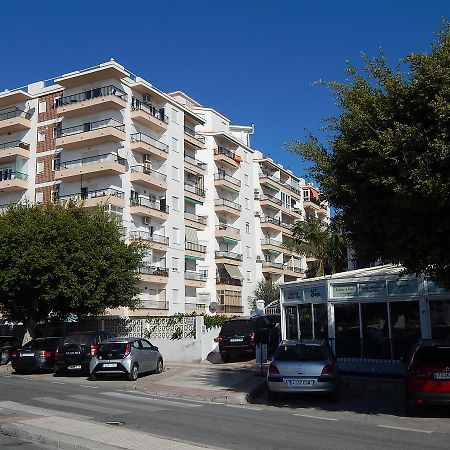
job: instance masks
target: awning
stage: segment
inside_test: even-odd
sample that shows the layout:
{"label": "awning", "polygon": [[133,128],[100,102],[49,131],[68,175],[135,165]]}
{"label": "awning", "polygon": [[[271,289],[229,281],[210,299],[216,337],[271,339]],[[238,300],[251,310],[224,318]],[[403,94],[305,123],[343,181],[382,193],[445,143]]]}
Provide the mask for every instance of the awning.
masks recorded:
{"label": "awning", "polygon": [[189,227],[185,227],[185,239],[187,242],[198,243],[199,241],[198,239],[197,230]]}
{"label": "awning", "polygon": [[204,258],[202,257],[193,256],[189,255],[185,255],[185,259],[194,260],[202,260],[203,262]]}
{"label": "awning", "polygon": [[269,183],[265,185],[267,186],[267,187],[278,192],[280,190],[279,188],[272,185],[272,184]]}
{"label": "awning", "polygon": [[196,204],[203,205],[203,202],[191,198],[186,195],[185,196],[185,201],[189,202],[190,203]]}
{"label": "awning", "polygon": [[231,244],[235,244],[240,241],[237,241],[239,240],[234,239],[224,236],[223,238],[223,242],[224,241]]}
{"label": "awning", "polygon": [[224,264],[224,267],[232,279],[244,280],[244,278],[241,273],[238,267],[232,265],[226,264]]}

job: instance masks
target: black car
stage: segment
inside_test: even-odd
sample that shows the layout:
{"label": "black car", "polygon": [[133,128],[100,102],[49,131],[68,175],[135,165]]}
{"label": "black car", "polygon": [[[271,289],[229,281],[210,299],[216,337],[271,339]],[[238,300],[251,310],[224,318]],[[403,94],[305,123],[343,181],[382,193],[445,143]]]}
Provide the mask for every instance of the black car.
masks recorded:
{"label": "black car", "polygon": [[11,364],[16,373],[22,373],[48,370],[53,371],[55,364],[55,357],[58,346],[62,341],[63,337],[46,337],[34,339],[12,353],[12,357]]}
{"label": "black car", "polygon": [[89,373],[89,366],[92,357],[96,355],[101,342],[107,339],[116,337],[113,333],[104,331],[90,331],[86,332],[80,332],[68,334],[58,349],[55,370],[57,374],[61,374],[71,372],[80,372]]}
{"label": "black car", "polygon": [[14,350],[18,349],[21,345],[22,341],[18,338],[14,336],[0,336],[0,365],[4,365],[8,363],[11,359],[12,354]]}
{"label": "black car", "polygon": [[267,344],[269,353],[277,348],[279,341],[279,331],[272,320],[265,316],[256,316],[254,317],[242,317],[230,319],[223,324],[218,339],[219,345],[219,349],[223,362],[229,362],[233,354],[244,353],[255,355],[255,343],[263,343]]}

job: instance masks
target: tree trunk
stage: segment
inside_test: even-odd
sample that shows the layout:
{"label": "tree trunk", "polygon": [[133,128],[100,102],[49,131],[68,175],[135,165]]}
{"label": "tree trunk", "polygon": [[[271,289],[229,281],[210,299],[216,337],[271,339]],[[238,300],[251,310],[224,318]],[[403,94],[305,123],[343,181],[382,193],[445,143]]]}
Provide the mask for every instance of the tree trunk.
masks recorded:
{"label": "tree trunk", "polygon": [[24,322],[24,323],[26,327],[26,331],[24,335],[23,344],[25,344],[36,337],[36,329],[37,323],[31,318],[25,321]]}

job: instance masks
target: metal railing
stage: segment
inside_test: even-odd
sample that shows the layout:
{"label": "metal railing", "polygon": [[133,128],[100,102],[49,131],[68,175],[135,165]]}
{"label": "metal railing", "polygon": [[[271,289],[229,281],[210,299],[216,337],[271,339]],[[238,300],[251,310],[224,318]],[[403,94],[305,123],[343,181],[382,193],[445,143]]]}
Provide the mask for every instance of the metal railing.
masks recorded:
{"label": "metal railing", "polygon": [[186,134],[202,143],[205,143],[205,137],[195,132],[195,130],[187,126],[184,126],[184,130],[185,134]]}
{"label": "metal railing", "polygon": [[221,230],[230,231],[236,233],[240,233],[240,229],[229,225],[224,223],[220,223],[215,226],[216,231],[223,231]]}
{"label": "metal railing", "polygon": [[283,242],[274,239],[268,238],[265,238],[261,239],[261,245],[270,245],[281,248],[281,249],[285,249]]}
{"label": "metal railing", "polygon": [[17,179],[26,180],[28,177],[28,175],[24,173],[16,171],[14,171],[11,169],[0,169],[0,181],[3,181]]}
{"label": "metal railing", "polygon": [[184,183],[184,189],[189,192],[193,193],[202,197],[205,197],[206,193],[206,191],[198,186],[186,183]]}
{"label": "metal railing", "polygon": [[157,148],[162,151],[166,153],[168,153],[169,149],[169,146],[150,136],[144,133],[134,133],[129,136],[131,137],[130,138],[131,142],[142,142]]}
{"label": "metal railing", "polygon": [[289,188],[288,189],[300,196],[302,195],[302,191],[298,188],[286,183],[285,186]]}
{"label": "metal railing", "polygon": [[294,266],[290,264],[284,264],[284,269],[291,271],[295,273],[305,273],[305,269],[302,268],[298,266]]}
{"label": "metal railing", "polygon": [[94,190],[83,192],[69,194],[61,196],[62,195],[57,195],[57,199],[61,201],[72,200],[83,200],[92,198],[113,197],[124,199],[124,192],[118,190],[113,188],[108,188],[106,189],[102,189]]}
{"label": "metal railing", "polygon": [[185,242],[185,249],[188,250],[204,253],[206,253],[207,249],[208,248],[204,245],[202,245],[197,243],[186,241]]}
{"label": "metal railing", "polygon": [[235,153],[222,146],[218,146],[218,147],[214,149],[214,155],[223,155],[233,159],[235,158]]}
{"label": "metal railing", "polygon": [[221,313],[242,313],[243,311],[243,306],[234,305],[218,304],[216,310],[216,312]]}
{"label": "metal railing", "polygon": [[143,173],[145,174],[161,180],[166,181],[167,176],[164,174],[148,167],[144,164],[139,164],[130,167],[131,173]]}
{"label": "metal railing", "polygon": [[235,252],[221,251],[215,251],[215,257],[218,258],[226,258],[235,260],[242,261],[242,254],[234,253]]}
{"label": "metal railing", "polygon": [[130,206],[140,206],[151,209],[168,213],[170,208],[166,205],[164,205],[159,202],[155,202],[143,197],[138,197],[140,198],[131,198],[130,201]]}
{"label": "metal railing", "polygon": [[187,212],[184,213],[184,218],[187,220],[189,220],[205,225],[207,224],[207,217],[201,216],[199,216],[195,214]]}
{"label": "metal railing", "polygon": [[224,206],[229,207],[238,211],[242,210],[241,209],[241,205],[238,205],[240,204],[234,202],[227,199],[219,198],[221,199],[215,199],[214,202],[215,206]]}
{"label": "metal railing", "polygon": [[264,216],[260,218],[260,223],[270,223],[290,230],[293,228],[294,224],[289,224],[285,222],[278,218],[268,216]]}
{"label": "metal railing", "polygon": [[151,309],[164,310],[168,310],[169,308],[169,302],[165,301],[149,300],[140,300],[139,305],[140,309]]}
{"label": "metal railing", "polygon": [[259,196],[259,200],[262,201],[266,200],[281,206],[283,205],[283,202],[279,199],[271,195],[265,194],[263,194]]}
{"label": "metal railing", "polygon": [[192,311],[203,310],[206,308],[206,304],[204,303],[185,303],[185,307],[186,311]]}
{"label": "metal railing", "polygon": [[0,121],[5,120],[6,120],[18,117],[22,117],[26,119],[30,119],[32,117],[32,113],[21,110],[20,108],[15,107],[13,108],[8,108],[0,110]]}
{"label": "metal railing", "polygon": [[276,182],[280,184],[284,184],[279,177],[278,177],[274,175],[269,172],[263,170],[259,173],[259,177],[262,178],[267,178]]}
{"label": "metal railing", "polygon": [[202,281],[206,281],[207,277],[206,273],[193,271],[185,271],[184,276],[185,279],[191,280]]}
{"label": "metal railing", "polygon": [[220,277],[216,278],[216,284],[222,284],[236,286],[242,286],[242,281],[238,279],[236,279],[229,277]]}
{"label": "metal railing", "polygon": [[132,110],[139,110],[143,111],[168,125],[169,119],[165,114],[164,108],[157,108],[150,104],[137,99],[133,96],[131,106]]}
{"label": "metal railing", "polygon": [[23,148],[29,151],[30,145],[19,140],[13,140],[15,141],[10,141],[5,143],[1,143],[0,146],[0,150],[13,148],[18,147]]}
{"label": "metal railing", "polygon": [[169,276],[169,269],[167,268],[148,265],[143,265],[145,266],[141,266],[138,270],[138,273],[143,274],[153,275],[167,277]]}
{"label": "metal railing", "polygon": [[146,231],[131,231],[129,234],[130,239],[136,240],[140,239],[162,244],[167,245],[169,245],[169,237],[159,235],[155,234],[152,234]]}
{"label": "metal railing", "polygon": [[117,87],[112,85],[109,85],[84,91],[67,96],[59,97],[61,98],[56,99],[56,106],[60,107],[73,104],[79,102],[92,99],[109,96],[116,96],[126,101],[127,99],[127,95],[124,91]]}
{"label": "metal railing", "polygon": [[109,161],[113,162],[117,162],[118,164],[125,165],[126,159],[122,158],[115,154],[110,153],[108,154],[96,155],[94,156],[71,160],[64,162],[60,162],[57,160],[55,160],[55,171],[68,169],[74,167],[80,167],[94,164]]}
{"label": "metal railing", "polygon": [[306,197],[308,198],[304,198],[304,202],[309,202],[315,204],[319,206],[321,206],[321,201],[318,199],[316,199],[312,197]]}
{"label": "metal railing", "polygon": [[117,120],[112,118],[109,118],[101,120],[92,122],[88,122],[78,125],[70,127],[64,128],[54,128],[54,134],[55,138],[59,138],[67,136],[72,135],[93,131],[107,127],[111,127],[123,132],[125,132],[125,125]]}
{"label": "metal railing", "polygon": [[206,169],[206,163],[201,162],[190,156],[186,154],[184,154],[184,160],[188,163],[192,165],[196,166],[201,169],[204,170]]}
{"label": "metal railing", "polygon": [[241,181],[238,179],[225,173],[217,173],[215,174],[214,175],[214,180],[222,180],[227,181],[239,187],[240,185],[241,187]]}
{"label": "metal railing", "polygon": [[281,263],[266,261],[262,261],[262,267],[265,268],[270,268],[283,269],[285,264]]}

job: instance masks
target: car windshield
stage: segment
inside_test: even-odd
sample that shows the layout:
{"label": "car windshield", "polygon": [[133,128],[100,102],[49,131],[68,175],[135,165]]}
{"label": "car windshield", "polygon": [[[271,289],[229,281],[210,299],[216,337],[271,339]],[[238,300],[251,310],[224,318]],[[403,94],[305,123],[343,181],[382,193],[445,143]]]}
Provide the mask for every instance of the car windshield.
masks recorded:
{"label": "car windshield", "polygon": [[247,333],[253,331],[253,325],[252,321],[248,320],[232,320],[234,321],[225,322],[222,327],[222,333]]}
{"label": "car windshield", "polygon": [[315,345],[299,344],[297,345],[288,345],[280,346],[277,350],[275,354],[274,359],[281,361],[322,361],[328,358],[325,349],[319,345]]}
{"label": "car windshield", "polygon": [[75,334],[73,335],[69,335],[65,338],[64,342],[65,346],[66,344],[85,345],[89,345],[93,340],[92,335],[88,334]]}
{"label": "car windshield", "polygon": [[121,342],[123,343],[107,343],[101,344],[100,349],[99,347],[99,352],[124,352],[126,347],[127,343]]}
{"label": "car windshield", "polygon": [[23,347],[24,349],[37,350],[55,350],[59,341],[58,339],[36,339],[38,340],[33,340],[29,342]]}
{"label": "car windshield", "polygon": [[414,359],[416,363],[433,365],[434,364],[443,364],[450,365],[450,346],[437,346],[435,347],[423,347],[419,348],[416,354]]}

